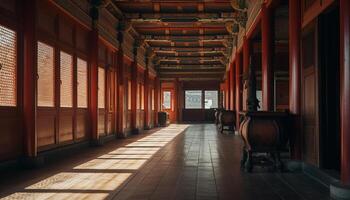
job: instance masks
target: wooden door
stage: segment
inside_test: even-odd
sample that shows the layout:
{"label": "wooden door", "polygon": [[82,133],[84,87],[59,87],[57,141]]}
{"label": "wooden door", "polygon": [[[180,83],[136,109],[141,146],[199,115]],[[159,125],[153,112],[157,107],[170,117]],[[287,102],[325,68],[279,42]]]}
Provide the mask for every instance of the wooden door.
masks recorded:
{"label": "wooden door", "polygon": [[176,119],[175,118],[174,101],[174,90],[172,89],[164,89],[162,92],[162,110],[168,113],[169,114],[169,118],[170,122],[175,122]]}
{"label": "wooden door", "polygon": [[107,123],[107,134],[109,135],[114,133],[116,129],[115,123],[115,119],[116,113],[115,114],[116,107],[115,102],[115,97],[116,85],[115,87],[116,79],[116,74],[114,69],[110,68],[108,70],[107,80],[107,84],[106,85],[108,90],[107,91]]}
{"label": "wooden door", "polygon": [[318,165],[319,149],[319,142],[318,119],[318,109],[317,86],[317,77],[316,46],[316,38],[315,25],[313,24],[306,28],[308,29],[303,30],[302,47],[302,113],[302,118],[303,160],[311,164]]}

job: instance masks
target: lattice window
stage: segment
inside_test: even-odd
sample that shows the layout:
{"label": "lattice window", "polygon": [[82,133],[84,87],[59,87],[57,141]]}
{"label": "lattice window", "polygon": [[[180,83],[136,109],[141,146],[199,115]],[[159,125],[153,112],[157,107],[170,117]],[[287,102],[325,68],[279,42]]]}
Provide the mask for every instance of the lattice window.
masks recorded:
{"label": "lattice window", "polygon": [[16,46],[16,33],[10,29],[0,26],[0,106],[16,106],[17,102],[16,100],[17,96],[16,94],[17,92],[16,87],[17,89],[17,82],[16,84],[17,77]]}
{"label": "lattice window", "polygon": [[98,69],[98,108],[105,108],[105,69],[100,67]]}
{"label": "lattice window", "polygon": [[79,108],[87,108],[88,106],[88,68],[87,63],[86,61],[79,58],[77,60],[77,104]]}
{"label": "lattice window", "polygon": [[73,58],[71,55],[61,51],[60,54],[60,78],[61,82],[60,93],[60,106],[63,107],[73,107]]}
{"label": "lattice window", "polygon": [[152,111],[156,110],[155,109],[155,93],[154,89],[152,89],[151,94],[151,100],[152,104],[151,102]]}
{"label": "lattice window", "polygon": [[43,107],[54,107],[54,74],[55,76],[54,69],[54,48],[48,45],[41,42],[38,42],[37,69],[38,78],[37,87],[38,98],[37,102],[38,106]]}
{"label": "lattice window", "polygon": [[128,80],[128,110],[131,110],[131,82],[132,81]]}
{"label": "lattice window", "polygon": [[145,98],[144,91],[144,85],[141,85],[141,110],[144,110],[145,107],[144,102],[144,96]]}

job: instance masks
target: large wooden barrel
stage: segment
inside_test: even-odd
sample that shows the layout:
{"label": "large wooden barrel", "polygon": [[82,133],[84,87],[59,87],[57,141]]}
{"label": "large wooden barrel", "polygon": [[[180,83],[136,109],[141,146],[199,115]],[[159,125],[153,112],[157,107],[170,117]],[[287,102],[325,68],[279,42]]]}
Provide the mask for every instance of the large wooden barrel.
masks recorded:
{"label": "large wooden barrel", "polygon": [[164,127],[167,126],[168,118],[168,113],[166,112],[158,112],[158,124],[160,127]]}
{"label": "large wooden barrel", "polygon": [[219,124],[220,120],[219,121],[220,114],[223,109],[222,108],[219,108],[215,109],[215,114],[214,112],[215,118],[215,124]]}
{"label": "large wooden barrel", "polygon": [[250,112],[246,113],[243,121],[240,126],[239,131],[245,144],[245,148],[249,150],[257,151],[272,150],[277,150],[284,147],[288,141],[289,135],[286,127],[288,118],[288,114],[283,112],[271,112],[260,111],[256,112]]}
{"label": "large wooden barrel", "polygon": [[219,129],[222,134],[225,129],[227,129],[226,130],[234,132],[235,128],[236,116],[235,111],[223,110],[219,113]]}
{"label": "large wooden barrel", "polygon": [[278,112],[271,112],[260,111],[256,112],[249,112],[245,113],[244,119],[240,125],[239,132],[244,142],[244,146],[242,154],[241,167],[249,172],[253,170],[253,165],[258,164],[258,162],[252,160],[255,159],[253,154],[261,152],[268,153],[272,159],[274,167],[281,170],[283,167],[280,157],[280,151],[285,149],[289,136],[289,128],[287,127],[289,123],[288,113]]}
{"label": "large wooden barrel", "polygon": [[235,122],[236,114],[235,116],[235,111],[223,110],[221,112],[220,118],[220,122],[225,125],[234,124]]}

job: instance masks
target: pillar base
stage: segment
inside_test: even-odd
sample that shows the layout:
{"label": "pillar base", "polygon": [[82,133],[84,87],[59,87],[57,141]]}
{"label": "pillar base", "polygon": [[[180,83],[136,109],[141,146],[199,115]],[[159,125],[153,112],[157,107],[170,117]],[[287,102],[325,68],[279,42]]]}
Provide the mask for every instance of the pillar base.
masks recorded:
{"label": "pillar base", "polygon": [[330,185],[330,194],[332,198],[342,200],[349,200],[350,198],[350,185],[344,185],[339,182],[335,182],[331,184]]}
{"label": "pillar base", "polygon": [[118,132],[116,136],[118,139],[125,139],[126,138],[126,134],[123,132]]}
{"label": "pillar base", "polygon": [[137,128],[131,130],[131,134],[139,134],[140,132],[141,131]]}
{"label": "pillar base", "polygon": [[20,159],[20,165],[27,169],[31,169],[40,167],[44,165],[45,164],[45,160],[43,156],[39,156],[33,157],[26,156]]}
{"label": "pillar base", "polygon": [[91,146],[96,147],[105,145],[104,144],[104,140],[100,138],[98,139],[91,140],[91,144],[90,142]]}

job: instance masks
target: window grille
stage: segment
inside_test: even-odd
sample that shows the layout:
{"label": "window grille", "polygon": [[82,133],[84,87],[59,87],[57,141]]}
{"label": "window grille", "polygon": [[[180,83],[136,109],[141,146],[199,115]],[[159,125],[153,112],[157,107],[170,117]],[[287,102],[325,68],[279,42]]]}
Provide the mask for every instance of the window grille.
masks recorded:
{"label": "window grille", "polygon": [[88,106],[88,96],[87,98],[88,92],[88,70],[87,63],[86,61],[79,58],[77,60],[77,100],[78,108],[87,108]]}
{"label": "window grille", "polygon": [[69,107],[67,108],[73,107],[73,58],[71,55],[61,51],[60,54],[60,78],[61,82],[60,91],[60,103],[61,107]]}
{"label": "window grille", "polygon": [[55,76],[54,69],[54,48],[48,45],[41,42],[38,42],[37,57],[37,76],[38,74],[37,89],[38,98],[37,102],[38,106],[43,107],[54,107],[54,74]]}
{"label": "window grille", "polygon": [[17,93],[16,87],[17,89],[17,65],[16,58],[17,60],[16,53],[16,33],[10,29],[0,26],[0,106],[16,106],[17,103],[16,99],[17,97],[16,93]]}
{"label": "window grille", "polygon": [[99,66],[98,73],[98,108],[105,108],[105,69],[100,67]]}
{"label": "window grille", "polygon": [[128,110],[131,110],[131,82],[132,81],[128,80]]}

